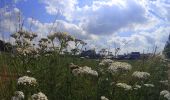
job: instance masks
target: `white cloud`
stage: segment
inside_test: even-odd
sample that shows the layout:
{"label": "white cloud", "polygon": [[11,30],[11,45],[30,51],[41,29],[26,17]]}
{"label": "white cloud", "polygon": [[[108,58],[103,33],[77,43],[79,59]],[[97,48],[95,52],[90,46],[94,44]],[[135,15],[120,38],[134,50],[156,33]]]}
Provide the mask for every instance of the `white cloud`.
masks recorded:
{"label": "white cloud", "polygon": [[72,20],[72,13],[75,11],[76,7],[75,7],[77,4],[77,0],[41,0],[42,3],[46,4],[46,8],[45,6],[47,13],[48,13],[52,15],[54,15],[61,14],[66,17],[67,20]]}
{"label": "white cloud", "polygon": [[8,10],[7,11],[8,7],[5,7],[0,9],[1,17],[0,28],[2,33],[5,32],[6,33],[10,33],[15,32],[18,28],[19,23],[18,19],[20,11],[18,8],[15,8]]}

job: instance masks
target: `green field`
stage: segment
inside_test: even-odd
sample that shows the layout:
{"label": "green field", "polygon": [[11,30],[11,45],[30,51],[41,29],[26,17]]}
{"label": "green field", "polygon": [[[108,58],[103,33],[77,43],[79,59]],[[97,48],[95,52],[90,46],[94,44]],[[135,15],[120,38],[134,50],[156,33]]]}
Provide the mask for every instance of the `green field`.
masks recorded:
{"label": "green field", "polygon": [[[159,82],[168,79],[167,72],[168,69],[167,62],[163,61],[159,56],[151,57],[146,60],[138,60],[120,61],[123,62],[127,62],[132,65],[132,69],[128,72],[114,75],[110,74],[107,70],[107,66],[99,66],[99,63],[101,60],[81,58],[75,56],[65,55],[59,55],[54,53],[50,54],[45,54],[35,58],[30,58],[29,56],[24,58],[13,55],[6,53],[2,53],[0,56],[0,74],[1,72],[0,81],[0,96],[1,100],[10,100],[13,95],[14,97],[14,92],[19,90],[27,92],[29,98],[31,95],[40,91],[44,93],[48,98],[48,100],[100,100],[100,97],[103,96],[107,97],[110,100],[167,100],[160,96],[160,92],[165,89],[168,90],[168,85]],[[97,71],[98,75],[97,77],[89,75],[83,75],[75,76],[71,73],[71,69],[69,68],[70,62],[80,66],[88,66]],[[27,87],[27,88],[17,85],[17,79],[25,75],[30,76],[36,78],[38,85],[34,87]],[[142,71],[150,73],[150,77],[145,80],[137,80],[132,77],[132,73],[135,71]],[[127,91],[114,85],[117,83],[125,83],[133,87],[136,84],[140,84],[141,88],[136,90],[132,89]],[[146,84],[154,84],[154,87],[147,87],[143,85]],[[101,72],[101,69],[106,71]],[[116,82],[115,83],[111,85],[112,82]],[[27,71],[31,71],[28,73]]]}

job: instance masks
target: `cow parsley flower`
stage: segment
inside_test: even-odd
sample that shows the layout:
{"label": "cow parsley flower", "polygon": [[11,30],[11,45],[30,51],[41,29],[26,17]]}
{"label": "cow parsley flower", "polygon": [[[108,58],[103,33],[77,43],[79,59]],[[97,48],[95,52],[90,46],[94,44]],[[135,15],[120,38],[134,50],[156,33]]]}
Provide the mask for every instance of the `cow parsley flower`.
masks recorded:
{"label": "cow parsley flower", "polygon": [[133,89],[136,90],[140,89],[142,87],[139,85],[135,85]]}
{"label": "cow parsley flower", "polygon": [[160,95],[163,96],[167,94],[170,94],[170,92],[166,90],[164,90],[160,92]]}
{"label": "cow parsley flower", "polygon": [[168,80],[163,80],[158,82],[160,82],[160,83],[168,86],[169,85],[168,82],[169,84]]}
{"label": "cow parsley flower", "polygon": [[116,86],[122,88],[127,91],[130,90],[132,90],[132,86],[128,85],[125,83],[117,83]]}
{"label": "cow parsley flower", "polygon": [[147,79],[150,75],[150,73],[144,72],[137,71],[133,72],[132,76],[139,79]]}
{"label": "cow parsley flower", "polygon": [[170,93],[169,93],[163,96],[165,97],[163,98],[167,98],[165,99],[170,100]]}
{"label": "cow parsley flower", "polygon": [[21,77],[19,78],[17,83],[19,84],[17,85],[26,85],[35,86],[37,83],[36,79],[32,77],[26,76]]}
{"label": "cow parsley flower", "polygon": [[160,96],[162,96],[168,100],[170,100],[170,92],[166,90],[164,90],[160,92]]}
{"label": "cow parsley flower", "polygon": [[32,98],[32,100],[48,100],[46,95],[41,92],[38,93],[31,96]]}
{"label": "cow parsley flower", "polygon": [[99,76],[98,75],[97,71],[91,69],[90,67],[85,66],[83,67],[79,67],[72,70],[72,72],[75,76],[79,75],[84,74],[95,76]]}
{"label": "cow parsley flower", "polygon": [[21,91],[15,91],[14,95],[15,93],[15,97],[19,98],[20,99],[24,99],[24,93]]}
{"label": "cow parsley flower", "polygon": [[154,85],[152,84],[144,84],[144,86],[149,87],[154,87]]}
{"label": "cow parsley flower", "polygon": [[108,69],[109,72],[113,73],[126,72],[131,70],[132,66],[130,64],[123,62],[116,62],[112,63]]}
{"label": "cow parsley flower", "polygon": [[100,66],[109,65],[113,62],[111,59],[106,59],[102,60],[99,64]]}
{"label": "cow parsley flower", "polygon": [[110,100],[104,96],[101,96],[101,100]]}

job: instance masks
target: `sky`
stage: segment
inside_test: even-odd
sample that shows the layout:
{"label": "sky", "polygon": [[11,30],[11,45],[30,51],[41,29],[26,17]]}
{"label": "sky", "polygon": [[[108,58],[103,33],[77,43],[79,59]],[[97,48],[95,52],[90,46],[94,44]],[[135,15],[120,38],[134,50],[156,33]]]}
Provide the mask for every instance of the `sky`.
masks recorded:
{"label": "sky", "polygon": [[18,15],[22,15],[22,19],[24,20],[24,28],[37,33],[39,37],[46,37],[47,35],[57,31],[62,31],[67,32],[75,37],[83,40],[88,43],[87,48],[99,50],[103,48],[106,48],[114,52],[114,48],[121,48],[120,53],[128,53],[133,51],[146,52],[144,53],[153,52],[154,47],[158,46],[158,52],[162,51],[167,40],[170,32],[170,0],[0,0],[0,32],[2,37],[8,40],[10,34],[17,31],[18,23]]}

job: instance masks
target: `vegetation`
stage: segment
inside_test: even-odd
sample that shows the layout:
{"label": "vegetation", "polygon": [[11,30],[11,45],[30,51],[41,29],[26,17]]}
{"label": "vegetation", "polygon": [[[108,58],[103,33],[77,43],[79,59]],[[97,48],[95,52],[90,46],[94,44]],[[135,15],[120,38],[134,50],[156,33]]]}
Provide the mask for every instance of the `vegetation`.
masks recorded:
{"label": "vegetation", "polygon": [[[119,61],[107,59],[89,59],[75,56],[77,50],[73,50],[73,54],[69,53],[63,53],[66,51],[70,41],[75,41],[75,38],[66,33],[60,32],[55,33],[51,35],[46,38],[42,38],[36,46],[34,40],[37,36],[33,33],[25,31],[20,31],[13,34],[12,37],[15,38],[15,48],[13,48],[12,53],[5,53],[5,52],[0,55],[0,92],[0,98],[3,100],[9,100],[12,98],[19,98],[19,100],[72,100],[164,100],[169,97],[165,95],[170,95],[168,87],[168,82],[167,69],[168,71],[167,61],[163,59],[158,55],[156,56],[152,56],[146,60],[123,61]],[[160,94],[161,90],[166,90],[166,94]]]}
{"label": "vegetation", "polygon": [[165,47],[164,48],[164,52],[163,50],[164,55],[168,58],[170,58],[170,34],[168,40],[166,43]]}

